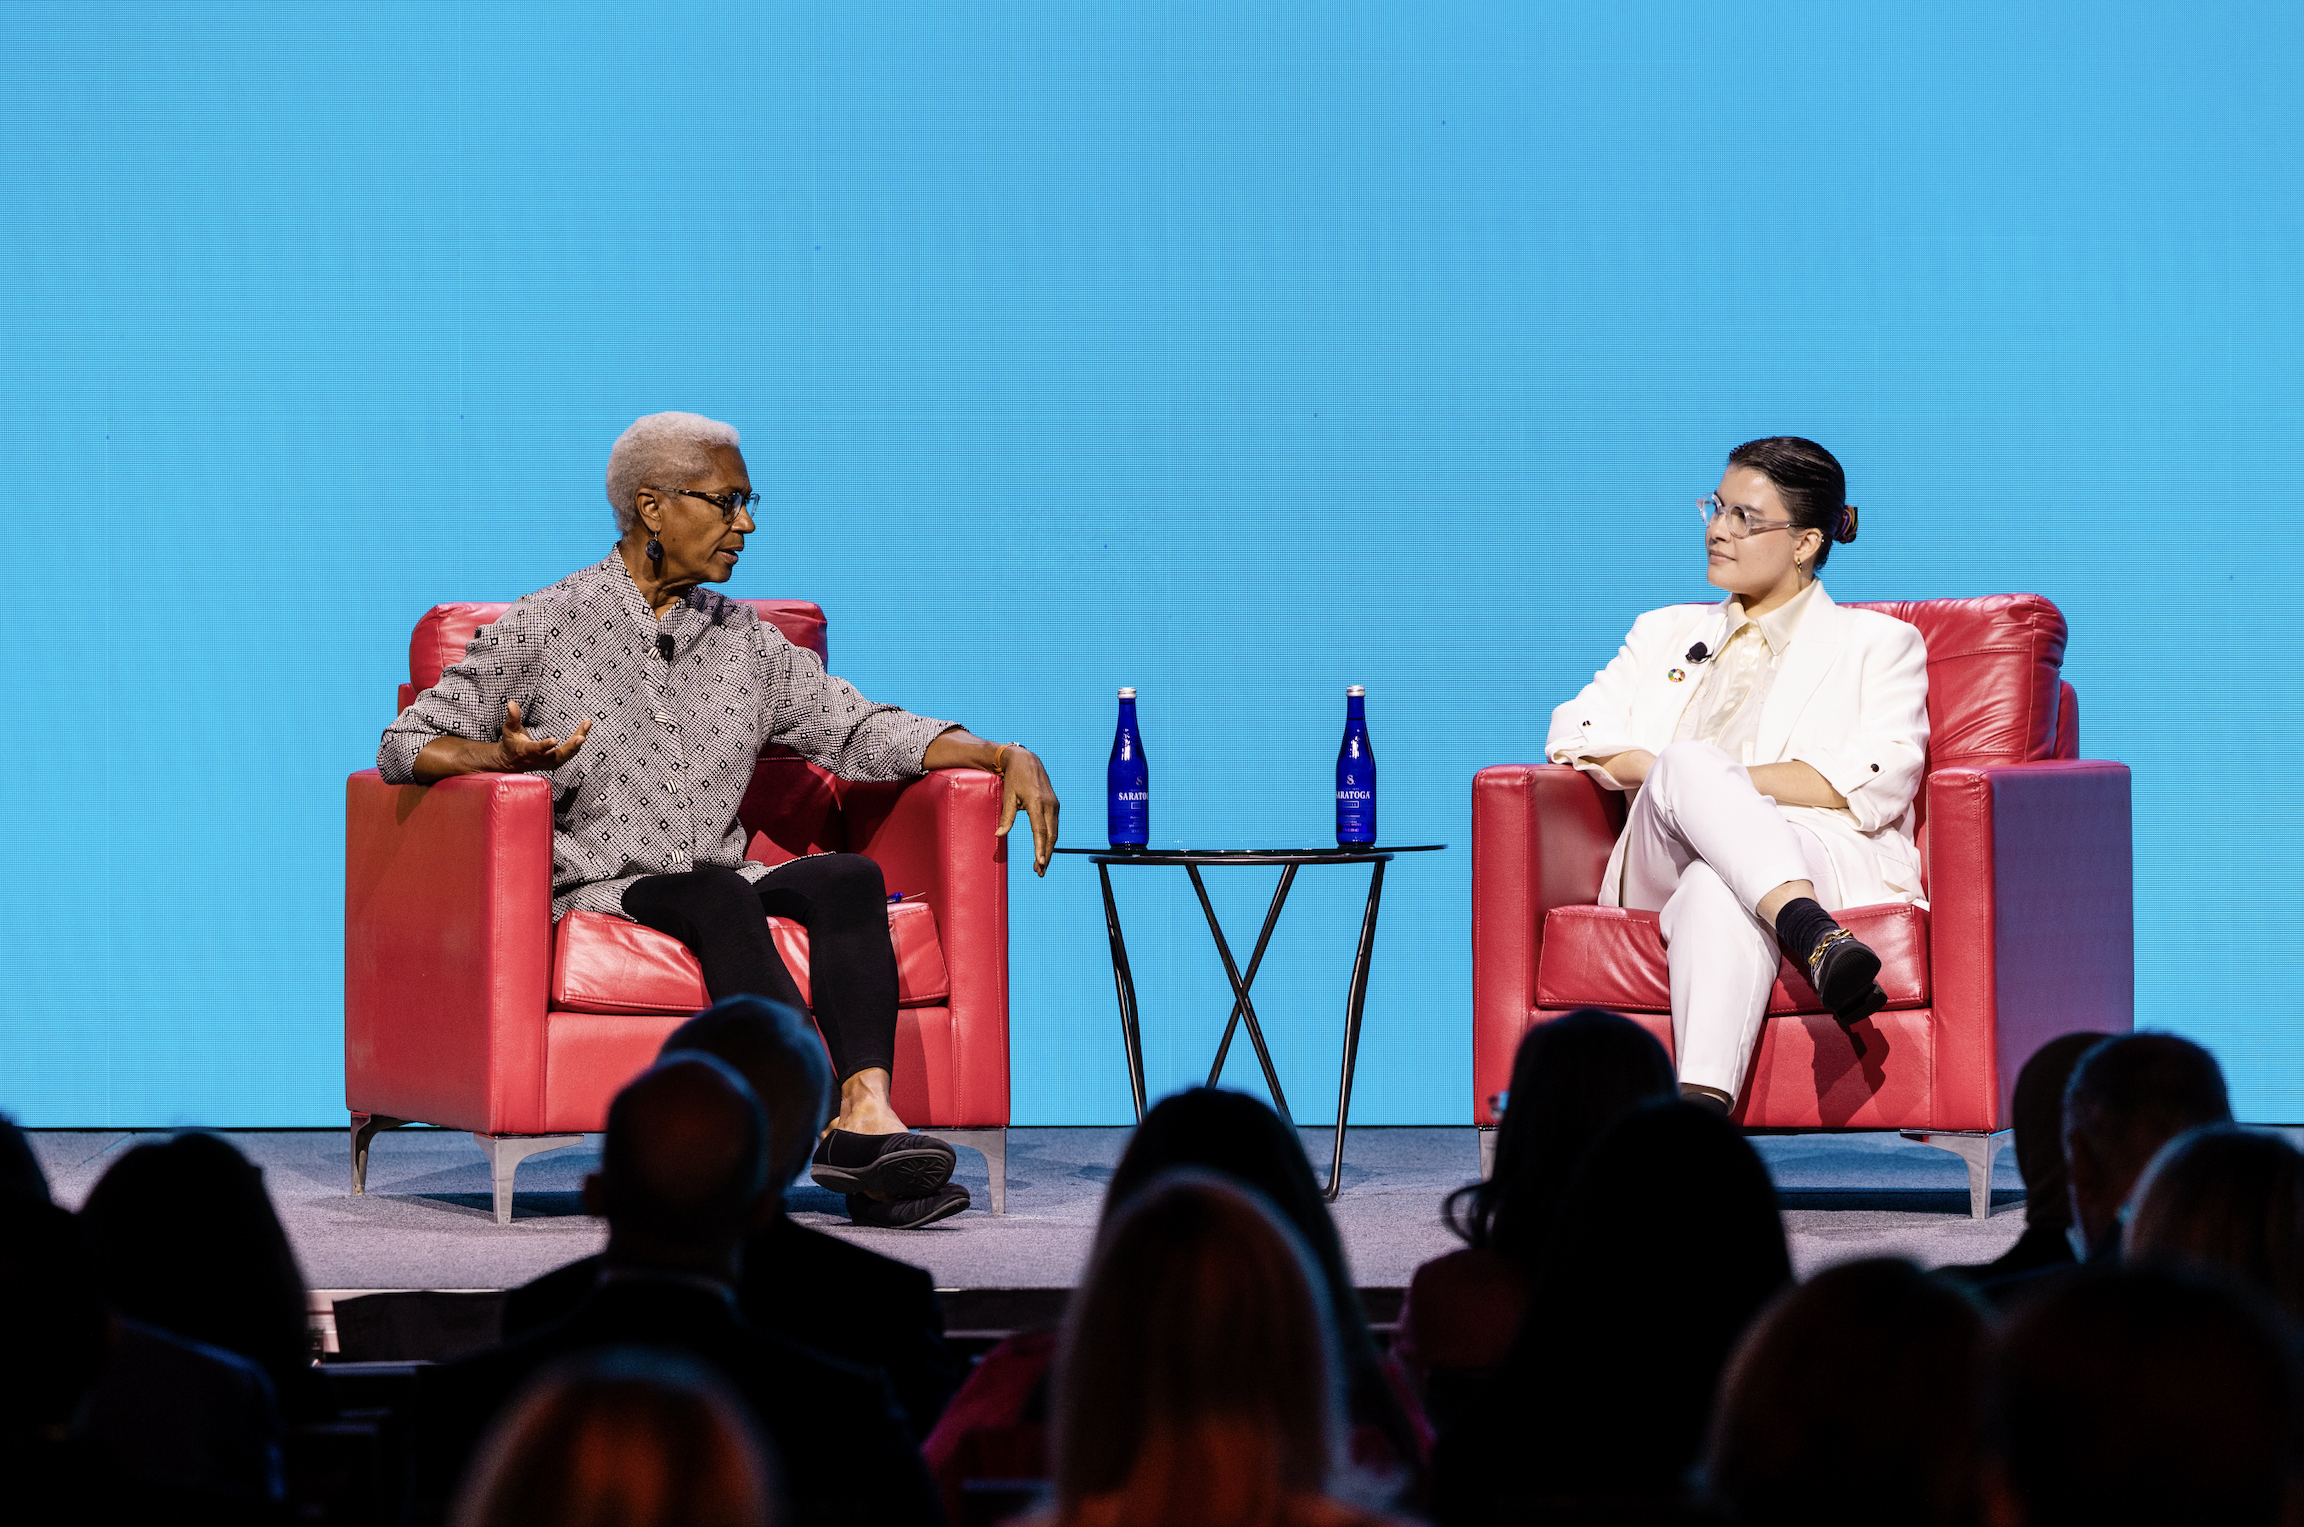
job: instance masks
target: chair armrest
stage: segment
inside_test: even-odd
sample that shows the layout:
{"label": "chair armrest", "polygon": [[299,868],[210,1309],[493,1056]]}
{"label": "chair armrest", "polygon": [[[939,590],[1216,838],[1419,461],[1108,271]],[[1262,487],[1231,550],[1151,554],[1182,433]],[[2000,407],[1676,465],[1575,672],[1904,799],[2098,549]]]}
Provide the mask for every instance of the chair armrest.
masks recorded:
{"label": "chair armrest", "polygon": [[[841,805],[850,848],[880,864],[890,894],[923,895],[934,914],[949,977],[959,1099],[968,1116],[939,1127],[1003,1126],[1009,1122],[1007,840],[996,836],[1001,800],[1001,777],[981,770],[939,770],[902,785],[840,783]],[[1029,845],[1029,824],[1020,817],[1014,831]]]}
{"label": "chair armrest", "polygon": [[544,1029],[551,952],[552,808],[550,781],[538,776],[484,773],[459,776],[428,786],[391,786],[369,769],[349,776],[346,797],[345,956],[346,1100],[352,1110],[490,1133],[535,1133],[543,1129]]}
{"label": "chair armrest", "polygon": [[2062,1034],[2087,1030],[2127,1032],[2135,1020],[2130,772],[2122,763],[2061,760],[1940,769],[1927,778],[1933,1000],[1937,1019],[1932,1125],[1946,1130],[2005,1128],[2017,1071],[2042,1044]]}
{"label": "chair armrest", "polygon": [[1545,914],[1555,906],[1594,903],[1624,814],[1623,799],[1573,768],[1556,765],[1512,765],[1486,768],[1476,773],[1472,793],[1472,925],[1475,1119],[1484,1125],[1497,1123],[1487,1100],[1508,1086],[1513,1057],[1534,1005],[1536,969]]}

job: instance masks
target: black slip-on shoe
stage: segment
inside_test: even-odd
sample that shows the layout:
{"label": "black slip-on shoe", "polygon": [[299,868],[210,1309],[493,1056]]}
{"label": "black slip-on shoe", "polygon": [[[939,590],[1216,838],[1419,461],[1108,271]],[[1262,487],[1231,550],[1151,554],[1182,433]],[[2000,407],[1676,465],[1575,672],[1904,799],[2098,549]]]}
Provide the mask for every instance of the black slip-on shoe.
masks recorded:
{"label": "black slip-on shoe", "polygon": [[834,1129],[821,1140],[812,1160],[810,1174],[815,1184],[834,1192],[875,1195],[892,1201],[930,1196],[948,1182],[956,1162],[953,1147],[931,1136],[911,1132],[889,1135],[869,1135]]}
{"label": "black slip-on shoe", "polygon": [[883,1200],[860,1194],[848,1195],[847,1205],[853,1223],[864,1227],[918,1229],[957,1215],[971,1206],[971,1196],[961,1184],[947,1182],[932,1193],[918,1197]]}
{"label": "black slip-on shoe", "polygon": [[1844,930],[1825,938],[1809,959],[1811,985],[1848,1037],[1859,1059],[1866,1054],[1866,1044],[1853,1026],[1883,1009],[1887,998],[1875,979],[1882,965],[1876,952]]}
{"label": "black slip-on shoe", "polygon": [[1878,1008],[1864,1005],[1877,989],[1875,982],[1882,965],[1878,954],[1843,929],[1829,935],[1808,958],[1810,983],[1825,1006],[1845,1023],[1856,1021]]}

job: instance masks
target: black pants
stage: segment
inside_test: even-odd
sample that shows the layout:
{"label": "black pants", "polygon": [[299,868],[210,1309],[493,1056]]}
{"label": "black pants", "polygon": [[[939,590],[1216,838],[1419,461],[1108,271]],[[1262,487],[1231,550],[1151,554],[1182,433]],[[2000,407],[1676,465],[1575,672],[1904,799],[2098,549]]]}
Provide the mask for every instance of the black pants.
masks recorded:
{"label": "black pants", "polygon": [[754,886],[730,868],[643,877],[625,889],[622,907],[632,919],[677,938],[697,954],[708,993],[715,1000],[738,994],[755,994],[807,1009],[766,928],[766,916],[788,917],[809,929],[811,986],[816,1018],[841,1081],[870,1068],[893,1069],[898,990],[896,961],[889,932],[885,883],[879,866],[862,855],[839,853],[800,858],[777,867]]}

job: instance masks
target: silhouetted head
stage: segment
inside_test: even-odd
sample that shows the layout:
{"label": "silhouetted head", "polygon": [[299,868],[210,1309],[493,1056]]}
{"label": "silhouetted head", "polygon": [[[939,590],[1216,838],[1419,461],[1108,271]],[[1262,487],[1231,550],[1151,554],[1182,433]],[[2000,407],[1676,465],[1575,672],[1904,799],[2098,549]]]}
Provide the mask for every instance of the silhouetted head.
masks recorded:
{"label": "silhouetted head", "polygon": [[1347,1274],[1340,1240],[1299,1137],[1269,1106],[1243,1093],[1197,1086],[1160,1099],[1136,1128],[1107,1186],[1103,1218],[1110,1220],[1118,1208],[1163,1173],[1181,1167],[1220,1173],[1254,1189],[1289,1222],[1320,1264],[1332,1298],[1340,1305],[1343,1295],[1358,1296]]}
{"label": "silhouetted head", "polygon": [[583,1524],[594,1527],[766,1527],[778,1519],[776,1470],[744,1403],[715,1372],[690,1358],[660,1349],[613,1348],[572,1357],[543,1371],[504,1409],[483,1440],[450,1514],[452,1527],[529,1527],[533,1524]]}
{"label": "silhouetted head", "polygon": [[2132,1261],[2173,1265],[2235,1282],[2277,1305],[2291,1321],[2304,1322],[2304,1156],[2281,1137],[2232,1125],[2207,1125],[2175,1137],[2146,1167],[2130,1197],[2131,1211],[2124,1229],[2124,1256]]}
{"label": "silhouetted head", "polygon": [[240,1354],[267,1369],[284,1403],[291,1403],[309,1368],[310,1350],[304,1281],[289,1242],[268,1196],[261,1172],[224,1139],[199,1132],[132,1147],[107,1170],[81,1209],[110,1301],[120,1315]]}
{"label": "silhouetted head", "polygon": [[2040,1047],[2021,1067],[2014,1090],[2011,1110],[2017,1163],[2026,1188],[2026,1224],[2056,1228],[2071,1224],[2071,1204],[2063,1151],[2063,1100],[2070,1077],[2085,1052],[2109,1036],[2092,1031],[2063,1035]]}
{"label": "silhouetted head", "polygon": [[749,994],[725,998],[674,1030],[661,1049],[664,1057],[679,1051],[697,1051],[715,1056],[742,1075],[766,1112],[770,1132],[768,1188],[778,1198],[807,1163],[834,1105],[831,1067],[815,1027],[802,1014],[784,1004]]}
{"label": "silhouetted head", "polygon": [[1106,1220],[1159,1175],[1177,1167],[1216,1172],[1253,1188],[1287,1221],[1311,1253],[1322,1277],[1345,1368],[1354,1420],[1381,1429],[1399,1459],[1411,1465],[1420,1453],[1417,1434],[1389,1385],[1333,1221],[1299,1137],[1268,1105],[1243,1093],[1196,1086],[1158,1101],[1137,1127],[1108,1185],[1103,1213]]}
{"label": "silhouetted head", "polygon": [[0,1115],[0,1199],[30,1199],[45,1203],[51,1200],[49,1185],[24,1133],[6,1115]]}
{"label": "silhouetted head", "polygon": [[2103,1040],[2084,1053],[2066,1088],[2063,1113],[2064,1148],[2075,1222],[2092,1248],[2115,1227],[2118,1211],[2147,1163],[2172,1137],[2198,1125],[2232,1120],[2224,1078],[2214,1058],[2200,1046],[2168,1033],[2136,1033]]}
{"label": "silhouetted head", "polygon": [[681,1052],[663,1060],[625,1087],[611,1103],[600,1171],[586,1182],[588,1204],[609,1220],[610,1240],[606,1255],[611,1264],[647,1265],[727,1276],[765,1183],[767,1124],[759,1104],[740,1074],[722,1061],[700,1052]]}
{"label": "silhouetted head", "polygon": [[1108,1214],[1085,1282],[1070,1302],[1056,1373],[1054,1471],[1059,1515],[1075,1517],[1085,1502],[1118,1496],[1098,1518],[1120,1524],[1275,1523],[1287,1498],[1324,1492],[1341,1431],[1340,1387],[1321,1281],[1300,1239],[1272,1206],[1240,1184],[1197,1171],[1159,1175]]}
{"label": "silhouetted head", "polygon": [[84,1228],[69,1212],[40,1198],[0,1196],[0,1311],[5,1311],[5,1338],[0,1340],[0,1457],[14,1446],[62,1440],[73,1428],[110,1355],[111,1320]]}
{"label": "silhouetted head", "polygon": [[1759,1159],[1734,1126],[1704,1108],[1674,1100],[1639,1104],[1600,1135],[1577,1172],[1548,1239],[1518,1343],[1507,1362],[1506,1382],[1535,1410],[1525,1462],[1545,1490],[1673,1491],[1681,1488],[1702,1444],[1719,1375],[1748,1322],[1790,1281],[1791,1270],[1774,1189]]}
{"label": "silhouetted head", "polygon": [[1972,1527],[1977,1512],[1978,1389],[1988,1337],[1984,1313],[1971,1297],[1898,1258],[1844,1263],[1781,1295],[1751,1328],[1727,1369],[1713,1426],[1706,1474],[1713,1501],[1733,1522],[1778,1527],[1840,1527],[1858,1515],[1868,1527]]}
{"label": "silhouetted head", "polygon": [[1999,1500],[1998,1518],[2032,1527],[2157,1527],[2166,1523],[2271,1524],[2279,1520],[2293,1465],[2298,1395],[2292,1355],[2269,1310],[2238,1292],[2163,1269],[2083,1268],[2057,1280],[2011,1318],[1992,1360],[1985,1415],[1993,1461],[1986,1488]]}
{"label": "silhouetted head", "polygon": [[1550,1222],[1584,1153],[1607,1126],[1640,1101],[1675,1096],[1674,1071],[1661,1043],[1631,1019],[1600,1009],[1584,1008],[1530,1028],[1517,1050],[1505,1113],[1498,1130],[1493,1174],[1487,1182],[1461,1189],[1448,1200],[1449,1217],[1470,1245],[1497,1250],[1532,1274]]}

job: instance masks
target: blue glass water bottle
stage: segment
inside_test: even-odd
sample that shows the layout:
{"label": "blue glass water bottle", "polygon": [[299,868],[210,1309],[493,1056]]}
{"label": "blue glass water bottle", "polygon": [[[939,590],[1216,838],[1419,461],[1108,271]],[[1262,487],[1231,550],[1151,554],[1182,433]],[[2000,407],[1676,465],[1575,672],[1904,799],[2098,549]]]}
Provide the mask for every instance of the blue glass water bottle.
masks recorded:
{"label": "blue glass water bottle", "polygon": [[1336,764],[1336,838],[1340,846],[1354,847],[1374,844],[1377,834],[1376,768],[1365,717],[1365,692],[1362,686],[1348,686],[1346,725]]}
{"label": "blue glass water bottle", "polygon": [[1118,689],[1119,710],[1117,727],[1108,766],[1108,816],[1109,842],[1113,848],[1143,848],[1149,841],[1149,774],[1136,714],[1136,690],[1130,686]]}

